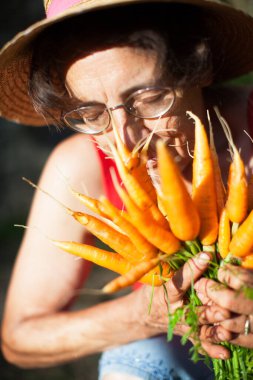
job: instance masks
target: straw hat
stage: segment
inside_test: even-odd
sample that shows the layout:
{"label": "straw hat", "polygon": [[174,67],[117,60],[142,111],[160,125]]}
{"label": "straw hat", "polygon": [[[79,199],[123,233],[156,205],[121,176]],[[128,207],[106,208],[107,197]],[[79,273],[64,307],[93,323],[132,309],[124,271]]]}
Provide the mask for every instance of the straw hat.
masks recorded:
{"label": "straw hat", "polygon": [[[44,0],[46,14],[46,18],[36,23],[24,31],[20,33],[4,46],[0,53],[0,115],[15,122],[30,125],[38,126],[46,124],[44,118],[35,111],[28,94],[27,88],[27,84],[29,76],[31,58],[33,50],[33,42],[40,33],[51,25],[57,22],[61,22],[66,19],[83,13],[84,17],[88,17],[90,12],[95,10],[129,5],[139,3],[178,3],[194,5],[201,7],[207,16],[207,28],[212,42],[212,54],[214,58],[213,64],[216,75],[214,79],[217,83],[246,73],[253,70],[253,18],[229,6],[222,4],[217,1],[203,0],[81,0]],[[221,58],[220,52],[222,47],[223,53]]]}

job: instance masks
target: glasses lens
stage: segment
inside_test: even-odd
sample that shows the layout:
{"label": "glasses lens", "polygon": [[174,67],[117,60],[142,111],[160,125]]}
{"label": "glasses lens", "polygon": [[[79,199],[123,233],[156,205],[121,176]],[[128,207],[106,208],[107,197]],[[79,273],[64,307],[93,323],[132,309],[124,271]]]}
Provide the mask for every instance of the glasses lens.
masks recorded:
{"label": "glasses lens", "polygon": [[145,118],[153,118],[161,116],[167,112],[172,106],[175,98],[173,90],[165,88],[164,89],[158,88],[154,88],[152,89],[148,89],[139,91],[131,95],[128,99],[125,105],[129,112],[138,117]]}
{"label": "glasses lens", "polygon": [[95,105],[93,106],[83,107],[65,114],[64,119],[68,126],[78,131],[89,134],[95,134],[100,133],[107,128],[110,122],[110,117],[107,110],[104,105]]}

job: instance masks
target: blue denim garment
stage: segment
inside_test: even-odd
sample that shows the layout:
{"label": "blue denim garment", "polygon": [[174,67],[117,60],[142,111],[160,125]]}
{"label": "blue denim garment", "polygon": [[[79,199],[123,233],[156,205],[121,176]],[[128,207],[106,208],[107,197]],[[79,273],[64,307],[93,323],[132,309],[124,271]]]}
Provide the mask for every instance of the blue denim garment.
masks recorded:
{"label": "blue denim garment", "polygon": [[162,335],[157,337],[136,341],[107,351],[102,354],[99,364],[99,380],[103,380],[104,375],[111,373],[119,373],[119,380],[122,373],[136,376],[143,380],[209,380],[213,379],[212,371],[202,362],[194,364],[189,357],[189,353],[190,343],[183,346],[180,341],[180,337],[175,337],[172,342],[166,342],[166,336]]}

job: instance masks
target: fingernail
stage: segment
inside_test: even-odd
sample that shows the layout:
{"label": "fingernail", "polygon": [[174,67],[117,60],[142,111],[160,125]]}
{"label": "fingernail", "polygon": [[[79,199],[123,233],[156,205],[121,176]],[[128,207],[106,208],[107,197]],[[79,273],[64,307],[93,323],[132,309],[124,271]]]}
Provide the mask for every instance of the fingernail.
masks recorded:
{"label": "fingernail", "polygon": [[205,299],[205,297],[203,293],[197,292],[197,295],[200,301],[204,303]]}
{"label": "fingernail", "polygon": [[221,321],[227,318],[220,312],[216,312],[215,315],[215,320],[217,321]]}
{"label": "fingernail", "polygon": [[224,354],[222,353],[220,353],[219,356],[220,359],[225,360],[226,358]]}
{"label": "fingernail", "polygon": [[219,340],[223,341],[227,340],[226,339],[223,332],[218,332],[218,335],[217,333]]}
{"label": "fingernail", "polygon": [[198,258],[198,261],[199,265],[205,267],[210,260],[210,258],[208,254],[204,252],[200,254]]}

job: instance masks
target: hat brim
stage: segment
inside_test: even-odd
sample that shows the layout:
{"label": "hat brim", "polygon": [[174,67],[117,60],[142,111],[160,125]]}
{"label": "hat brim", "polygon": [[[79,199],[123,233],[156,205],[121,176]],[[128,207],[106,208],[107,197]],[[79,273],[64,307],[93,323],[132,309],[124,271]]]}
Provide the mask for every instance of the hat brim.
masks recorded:
{"label": "hat brim", "polygon": [[[115,1],[109,0],[92,0],[83,4],[79,4],[53,18],[42,20],[16,35],[11,41],[4,46],[0,52],[0,115],[7,119],[21,124],[37,126],[47,125],[50,121],[46,121],[34,108],[28,93],[28,81],[30,70],[30,66],[33,48],[33,42],[40,33],[51,25],[62,22],[68,18],[98,10],[115,7],[126,6],[130,4],[150,3],[154,3],[154,0],[119,0]],[[209,31],[213,59],[214,77],[214,82],[221,82],[244,74],[253,70],[253,18],[243,12],[226,5],[211,1],[195,0],[156,0],[156,3],[177,3],[195,5],[201,7],[206,15],[207,30]]]}

